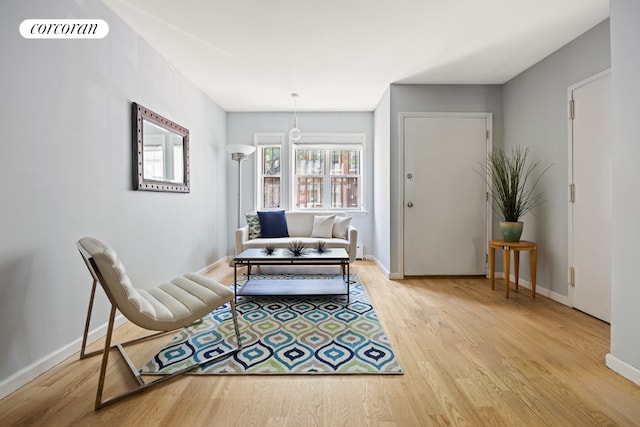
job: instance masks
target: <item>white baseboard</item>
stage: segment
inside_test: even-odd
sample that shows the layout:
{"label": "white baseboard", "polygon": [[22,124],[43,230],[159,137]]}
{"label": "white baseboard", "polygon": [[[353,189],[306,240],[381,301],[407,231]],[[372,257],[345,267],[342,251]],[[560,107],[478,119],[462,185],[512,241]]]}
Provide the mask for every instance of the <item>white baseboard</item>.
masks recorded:
{"label": "white baseboard", "polygon": [[[79,352],[82,344],[82,336],[69,344],[59,349],[35,362],[30,365],[23,368],[0,383],[0,399],[1,399],[12,393],[68,358]],[[88,344],[92,343],[105,336],[108,322],[89,332],[88,340]],[[114,328],[122,325],[128,320],[120,314],[115,319],[114,324]]]}
{"label": "white baseboard", "polygon": [[[557,293],[537,284],[536,289],[536,294],[549,298],[561,304],[569,306],[568,297]],[[400,280],[404,278],[400,273],[391,273],[375,259],[377,266],[385,273],[390,280]],[[519,277],[519,286],[531,290],[531,283]],[[504,272],[495,272],[495,278],[504,278]],[[515,281],[515,275],[510,275],[511,282]]]}
{"label": "white baseboard", "polygon": [[607,367],[636,384],[640,386],[640,370],[634,367],[612,355],[608,353],[605,359],[605,363]]}
{"label": "white baseboard", "polygon": [[[536,285],[536,294],[549,298],[555,301],[564,305],[569,306],[568,296],[561,295],[537,284]],[[523,287],[527,289],[531,290],[531,282],[519,278],[519,287]],[[496,272],[496,278],[504,278],[504,272]],[[512,283],[515,282],[515,276],[510,274],[510,280]]]}
{"label": "white baseboard", "polygon": [[198,271],[196,273],[204,275],[208,273],[219,266],[224,264],[228,264],[231,265],[234,257],[232,256],[226,256],[205,267]]}
{"label": "white baseboard", "polygon": [[366,255],[364,259],[373,261],[382,273],[389,278],[391,278],[389,270],[373,255]]}

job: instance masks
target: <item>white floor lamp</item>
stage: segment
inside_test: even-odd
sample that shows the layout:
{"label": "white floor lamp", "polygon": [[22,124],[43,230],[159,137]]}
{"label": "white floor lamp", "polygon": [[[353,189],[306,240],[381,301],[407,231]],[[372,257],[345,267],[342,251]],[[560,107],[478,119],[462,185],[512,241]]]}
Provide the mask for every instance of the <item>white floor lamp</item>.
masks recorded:
{"label": "white floor lamp", "polygon": [[255,152],[256,147],[248,145],[236,144],[230,144],[226,146],[226,151],[232,155],[231,158],[238,162],[238,179],[237,202],[237,228],[240,228],[241,218],[241,196],[242,192],[241,179],[241,167],[242,161],[246,160],[248,156]]}

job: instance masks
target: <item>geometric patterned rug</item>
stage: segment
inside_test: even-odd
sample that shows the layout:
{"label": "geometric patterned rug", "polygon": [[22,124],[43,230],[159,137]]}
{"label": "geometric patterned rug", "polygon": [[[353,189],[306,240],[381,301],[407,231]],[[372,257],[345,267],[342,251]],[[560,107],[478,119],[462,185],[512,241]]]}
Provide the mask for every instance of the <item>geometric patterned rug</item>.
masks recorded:
{"label": "geometric patterned rug", "polygon": [[[403,374],[402,370],[361,282],[356,274],[351,274],[350,303],[346,305],[346,296],[262,296],[239,297],[236,305],[243,349],[239,352],[189,372],[202,375],[221,374]],[[204,317],[203,322],[184,328],[175,336],[139,371],[143,374],[166,374],[193,365],[198,361],[229,351],[235,344],[235,334],[228,304]],[[342,275],[308,275],[294,274],[260,275],[253,274],[251,278],[282,280],[308,278],[337,277]]]}

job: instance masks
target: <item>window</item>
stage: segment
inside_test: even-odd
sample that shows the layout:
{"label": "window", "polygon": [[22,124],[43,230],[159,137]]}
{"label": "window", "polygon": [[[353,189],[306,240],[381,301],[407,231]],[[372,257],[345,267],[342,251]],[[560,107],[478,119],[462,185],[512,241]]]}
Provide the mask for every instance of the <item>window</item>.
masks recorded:
{"label": "window", "polygon": [[277,208],[281,206],[281,152],[282,150],[280,146],[260,146],[260,157],[262,161],[261,168],[261,173],[262,193],[263,199],[261,205],[264,208]]}
{"label": "window", "polygon": [[360,185],[361,175],[361,146],[347,147],[348,146],[332,147],[334,146],[320,148],[312,144],[295,144],[295,150],[294,203],[296,208],[301,209],[315,208],[330,209],[357,209],[361,207]]}
{"label": "window", "polygon": [[296,207],[301,208],[324,208],[324,182],[325,166],[323,150],[307,148],[297,148],[295,151],[295,171],[296,195],[294,198]]}
{"label": "window", "polygon": [[285,142],[284,134],[255,133],[254,138],[257,147],[256,170],[257,182],[256,203],[257,209],[288,209],[359,210],[364,208],[363,197],[362,169],[365,134],[356,133],[352,134],[317,134],[305,133],[299,142],[293,143]]}
{"label": "window", "polygon": [[329,154],[331,159],[331,186],[332,208],[359,208],[361,204],[360,199],[359,185],[360,181],[360,168],[361,148],[356,149],[341,149],[331,150]]}
{"label": "window", "polygon": [[256,163],[257,169],[256,174],[257,178],[256,205],[258,210],[265,209],[276,209],[285,206],[282,189],[284,188],[282,175],[284,164],[282,159],[284,134],[260,133],[254,135],[254,142],[257,147],[256,158]]}

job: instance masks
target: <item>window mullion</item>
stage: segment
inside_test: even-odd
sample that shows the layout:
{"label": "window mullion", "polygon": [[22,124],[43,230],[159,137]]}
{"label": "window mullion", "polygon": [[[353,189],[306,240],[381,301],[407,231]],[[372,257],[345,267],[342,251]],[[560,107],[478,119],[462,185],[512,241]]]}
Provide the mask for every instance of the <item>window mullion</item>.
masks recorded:
{"label": "window mullion", "polygon": [[324,181],[323,194],[324,204],[323,208],[327,209],[331,209],[332,205],[332,185],[330,173],[331,165],[331,159],[330,157],[331,149],[326,147],[323,151],[324,159],[324,174],[323,183]]}

